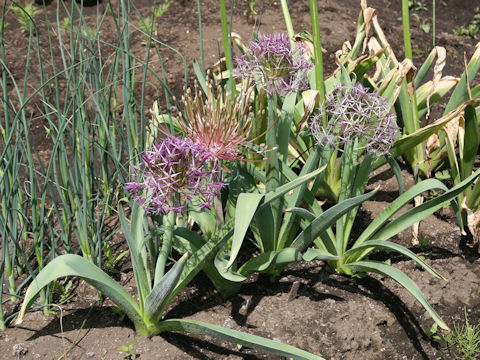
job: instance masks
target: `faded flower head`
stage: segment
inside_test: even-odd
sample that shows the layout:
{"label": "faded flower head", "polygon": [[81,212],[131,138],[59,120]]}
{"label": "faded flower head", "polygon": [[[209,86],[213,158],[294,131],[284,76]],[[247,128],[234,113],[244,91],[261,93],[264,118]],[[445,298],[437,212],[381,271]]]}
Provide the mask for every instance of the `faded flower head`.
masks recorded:
{"label": "faded flower head", "polygon": [[146,151],[142,158],[142,165],[134,167],[140,180],[127,183],[124,188],[130,192],[138,204],[143,205],[146,210],[155,213],[166,214],[170,212],[182,213],[188,210],[189,204],[193,201],[202,208],[211,207],[214,197],[219,194],[224,183],[218,179],[218,162],[207,148],[190,140],[179,137],[169,137],[159,143],[154,143],[152,150]]}
{"label": "faded flower head", "polygon": [[231,161],[240,160],[245,160],[244,150],[249,150],[257,153],[262,151],[261,147],[254,146],[253,142],[258,138],[256,124],[250,113],[249,99],[251,90],[246,92],[243,90],[237,93],[223,92],[220,87],[214,92],[212,84],[208,81],[206,98],[196,86],[193,94],[189,88],[183,99],[185,110],[185,119],[180,115],[180,126],[184,134],[195,143],[203,145],[218,159]]}
{"label": "faded flower head", "polygon": [[313,65],[309,59],[305,48],[299,45],[291,45],[288,35],[284,33],[278,33],[274,34],[259,34],[257,41],[251,41],[247,52],[242,56],[236,58],[237,67],[236,72],[240,75],[246,77],[250,77],[257,82],[259,77],[266,86],[266,90],[270,95],[275,94],[284,95],[291,92],[295,92],[308,89],[309,85],[308,73]]}
{"label": "faded flower head", "polygon": [[[337,86],[326,96],[325,103],[321,106],[320,111],[312,120],[311,129],[313,135],[318,144],[331,147],[342,146],[349,141],[357,139],[360,147],[377,156],[385,155],[389,153],[399,129],[396,123],[396,116],[390,111],[390,107],[386,100],[375,92],[370,92],[360,84],[356,84],[348,86]],[[322,125],[322,120],[325,115],[328,120],[327,128]]]}

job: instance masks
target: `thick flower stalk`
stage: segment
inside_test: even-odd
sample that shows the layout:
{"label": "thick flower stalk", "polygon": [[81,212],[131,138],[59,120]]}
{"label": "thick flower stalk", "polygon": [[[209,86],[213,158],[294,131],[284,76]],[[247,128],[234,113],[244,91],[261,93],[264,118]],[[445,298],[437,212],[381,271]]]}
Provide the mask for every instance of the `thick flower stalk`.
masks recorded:
{"label": "thick flower stalk", "polygon": [[192,140],[179,137],[169,137],[161,142],[154,144],[152,150],[146,151],[142,158],[142,165],[133,167],[137,173],[138,180],[127,183],[125,187],[134,198],[136,202],[144,207],[149,212],[167,214],[171,212],[182,213],[188,210],[188,206],[193,203],[201,208],[207,208],[211,207],[214,197],[218,195],[224,183],[219,180],[219,166],[218,161],[212,153],[203,145],[194,143]]}
{"label": "thick flower stalk", "polygon": [[[370,154],[377,156],[388,155],[399,130],[395,114],[390,111],[390,107],[386,100],[374,92],[370,92],[359,83],[348,86],[336,86],[326,97],[325,102],[320,108],[319,112],[314,116],[310,127],[313,135],[318,144],[332,148],[340,148],[350,141],[358,140],[359,149],[363,149]],[[328,124],[325,128],[321,122],[325,116],[328,120]]]}
{"label": "thick flower stalk", "polygon": [[269,95],[278,94],[283,96],[289,93],[309,89],[309,81],[308,74],[313,65],[305,48],[295,44],[292,46],[287,34],[283,33],[277,33],[275,34],[259,34],[257,41],[251,41],[247,52],[242,56],[236,58],[236,73],[241,76],[251,78],[254,82],[264,84]]}

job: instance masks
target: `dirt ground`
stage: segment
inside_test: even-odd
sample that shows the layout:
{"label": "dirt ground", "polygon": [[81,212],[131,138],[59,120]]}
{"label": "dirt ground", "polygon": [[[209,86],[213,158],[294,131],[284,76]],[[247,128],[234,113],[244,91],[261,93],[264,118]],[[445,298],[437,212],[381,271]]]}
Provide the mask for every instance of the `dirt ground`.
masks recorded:
{"label": "dirt ground", "polygon": [[[202,274],[176,299],[166,316],[188,318],[225,326],[278,340],[330,359],[452,359],[452,355],[426,336],[434,321],[413,297],[392,280],[374,276],[354,280],[331,273],[323,262],[291,264],[275,282],[263,276],[251,276],[237,294],[225,301]],[[140,359],[281,359],[274,356],[199,336],[170,333],[148,339],[136,334],[128,320],[123,320],[110,309],[108,300],[100,307],[96,292],[83,282],[76,282],[76,298],[63,307],[62,316],[44,315],[40,312],[28,313],[22,326],[0,332],[0,358],[5,359],[60,359],[65,352],[68,359],[123,359],[119,346],[127,346],[134,340],[133,353]],[[416,282],[430,303],[449,325],[464,320],[465,308],[471,324],[480,322],[480,265],[478,246],[472,250],[466,245],[469,239],[461,235],[450,212],[447,208],[421,222],[420,231],[430,241],[426,246],[411,249],[425,258],[447,281],[435,279],[401,256],[381,254],[374,255],[380,259],[391,258],[393,264]],[[447,49],[447,63],[443,74],[459,76],[463,70],[464,53],[470,58],[477,41],[469,37],[453,35],[453,29],[472,20],[477,1],[447,0],[437,7],[437,44]],[[319,4],[323,46],[326,50],[324,61],[327,75],[335,68],[334,53],[347,40],[353,41],[361,1],[339,0],[323,0]],[[199,57],[198,13],[193,1],[177,0],[163,16],[158,29],[158,39],[183,52],[188,64]],[[244,15],[246,2],[236,1],[232,29],[248,41],[253,30],[255,18],[260,24],[260,31],[268,33],[285,30],[279,0],[259,0],[257,6],[259,15],[247,19]],[[388,167],[381,167],[372,177],[369,188],[380,185],[381,189],[374,200],[366,203],[361,210],[360,228],[368,223],[398,195],[396,181]],[[219,4],[214,0],[201,0],[207,68],[218,60],[221,46]],[[382,26],[398,57],[403,58],[400,1],[369,0],[368,5],[376,9]],[[411,18],[415,65],[419,67],[431,48],[432,38],[420,28],[420,22]],[[165,49],[165,64],[169,85],[177,95],[181,95],[183,70],[180,57]],[[310,15],[307,1],[288,1],[295,32],[310,30]],[[5,37],[7,43],[21,53],[25,38],[15,27],[16,20],[12,18]],[[134,284],[130,265],[126,261],[121,269],[121,282],[132,292]],[[161,87],[151,80],[147,107],[156,99],[162,102]],[[151,1],[140,0],[134,2],[144,15],[150,10]],[[410,245],[410,233],[406,231],[393,240],[406,246]],[[297,296],[289,300],[292,284],[298,281],[300,285]],[[407,170],[402,170],[406,186],[413,184],[412,176]],[[417,10],[420,21],[429,19],[431,11]],[[22,68],[12,63],[12,70],[19,79],[22,75]],[[142,54],[145,50],[137,39],[133,51]],[[40,128],[33,133],[36,141],[45,137]],[[54,2],[47,6],[48,13],[53,16],[56,6]],[[94,6],[86,9],[93,19],[97,11]],[[431,2],[424,1],[429,10]]]}

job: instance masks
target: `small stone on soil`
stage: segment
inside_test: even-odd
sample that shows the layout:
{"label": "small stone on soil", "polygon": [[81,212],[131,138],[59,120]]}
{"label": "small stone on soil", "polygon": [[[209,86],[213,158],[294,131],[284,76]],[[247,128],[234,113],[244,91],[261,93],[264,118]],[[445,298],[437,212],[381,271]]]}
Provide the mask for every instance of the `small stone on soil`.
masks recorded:
{"label": "small stone on soil", "polygon": [[19,357],[27,354],[28,353],[28,349],[25,345],[24,343],[19,343],[12,346],[12,354],[13,356],[18,358]]}

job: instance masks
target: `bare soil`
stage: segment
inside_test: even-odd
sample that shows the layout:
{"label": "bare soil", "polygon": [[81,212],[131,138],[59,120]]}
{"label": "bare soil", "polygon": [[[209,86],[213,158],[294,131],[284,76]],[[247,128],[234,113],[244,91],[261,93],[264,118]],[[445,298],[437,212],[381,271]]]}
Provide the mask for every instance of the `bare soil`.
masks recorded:
{"label": "bare soil", "polygon": [[[323,262],[293,264],[287,267],[280,278],[274,281],[262,276],[251,276],[233,298],[225,300],[216,292],[206,277],[200,274],[186,290],[175,300],[166,316],[194,319],[225,326],[274,339],[331,359],[453,359],[452,355],[430,339],[427,335],[433,321],[417,301],[394,281],[376,276],[354,279],[332,274]],[[112,311],[108,300],[99,306],[97,293],[85,283],[76,281],[75,299],[62,307],[62,316],[44,315],[40,312],[28,313],[22,326],[8,329],[0,335],[0,358],[5,359],[60,359],[65,352],[68,359],[123,359],[119,346],[127,346],[134,340],[133,353],[140,359],[281,359],[274,356],[203,337],[176,333],[163,334],[149,339],[135,334],[131,324]],[[414,263],[393,254],[375,254],[378,259],[389,259],[417,283],[430,303],[449,325],[463,320],[465,308],[471,324],[480,322],[480,265],[478,246],[472,249],[466,245],[469,239],[461,235],[450,211],[445,209],[423,221],[419,230],[430,242],[422,247],[411,247],[408,230],[393,240],[424,256],[429,264],[446,277],[447,281],[438,280],[416,267]],[[453,35],[452,30],[472,20],[477,1],[447,0],[437,7],[437,45],[446,47],[448,55],[444,74],[459,76],[463,70],[464,52],[468,57],[473,53],[476,41],[472,38]],[[358,1],[340,0],[319,1],[323,45],[327,52],[324,60],[327,74],[335,69],[334,54],[346,40],[353,41],[360,6]],[[163,17],[158,30],[160,40],[181,51],[189,65],[199,57],[198,13],[194,1],[175,0]],[[232,28],[247,42],[257,20],[263,33],[285,31],[279,0],[258,1],[259,15],[247,19],[244,15],[246,2],[236,1]],[[221,56],[220,14],[218,0],[201,0],[206,66],[211,67]],[[396,181],[387,166],[377,170],[368,187],[382,186],[379,195],[361,208],[359,228],[365,226],[398,195]],[[400,1],[369,0],[368,5],[377,9],[381,24],[398,57],[403,58]],[[179,57],[169,50],[165,50],[165,64],[169,85],[177,96],[181,95],[183,84],[183,65]],[[412,17],[412,39],[415,50],[414,64],[419,67],[431,48],[432,38],[421,29],[419,23]],[[295,32],[312,29],[307,1],[289,1]],[[25,52],[25,38],[16,27],[16,20],[12,17],[5,37],[10,47],[20,53]],[[127,261],[121,264],[119,280],[130,291],[135,291],[131,266]],[[146,106],[162,98],[161,86],[152,79]],[[139,0],[134,2],[144,15],[151,10],[151,1]],[[35,140],[39,143],[46,137],[39,123],[33,131]],[[137,34],[132,50],[140,55],[146,52]],[[11,69],[18,80],[22,77],[22,64],[15,65],[12,55]],[[297,296],[289,301],[292,284],[298,281],[300,285]],[[406,170],[402,170],[406,186],[412,186],[412,175]],[[55,1],[46,7],[49,16],[54,16],[56,5]],[[418,10],[421,21],[431,16],[431,11]],[[96,16],[97,8],[93,6],[85,9],[92,19]],[[103,35],[108,41],[108,30]]]}

